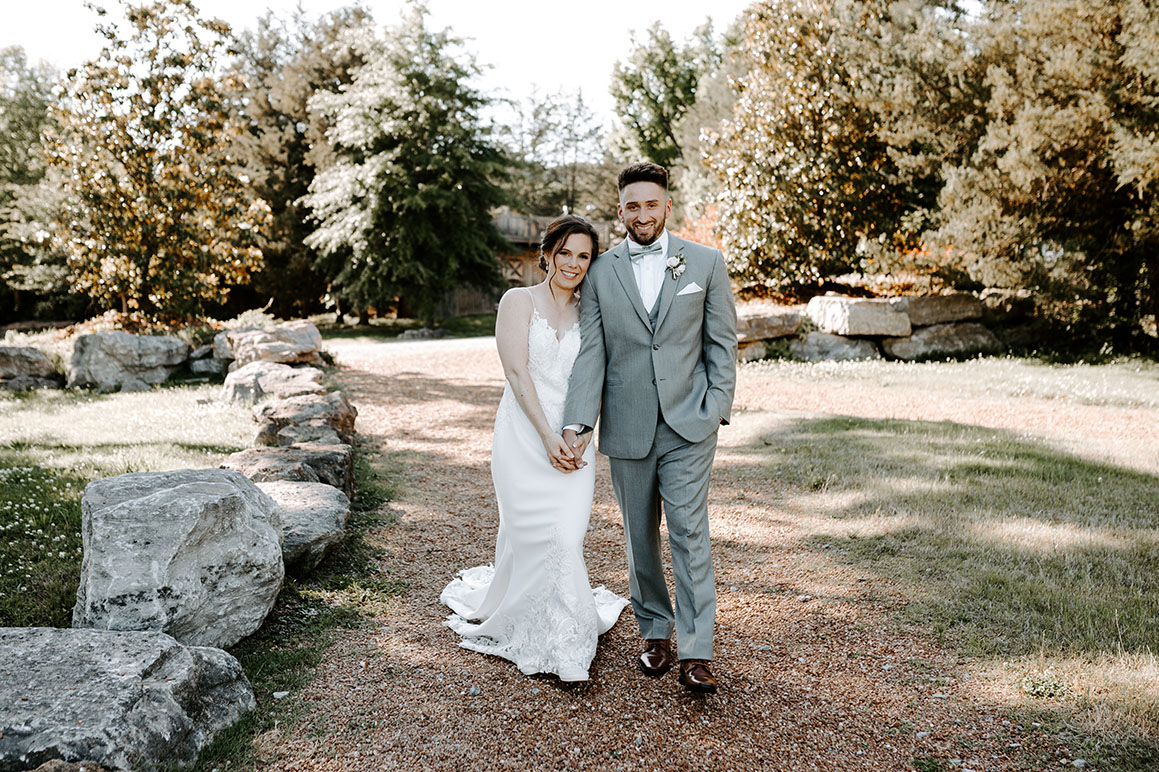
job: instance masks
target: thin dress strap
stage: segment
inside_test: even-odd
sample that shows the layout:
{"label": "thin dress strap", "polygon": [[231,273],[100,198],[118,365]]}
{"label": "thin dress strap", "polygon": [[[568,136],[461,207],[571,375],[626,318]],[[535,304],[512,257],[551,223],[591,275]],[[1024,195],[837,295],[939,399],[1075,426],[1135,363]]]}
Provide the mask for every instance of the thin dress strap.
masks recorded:
{"label": "thin dress strap", "polygon": [[538,314],[542,317],[543,316],[538,310],[538,306],[535,299],[534,295],[530,287],[522,287],[527,293],[532,302],[533,306],[533,312]]}

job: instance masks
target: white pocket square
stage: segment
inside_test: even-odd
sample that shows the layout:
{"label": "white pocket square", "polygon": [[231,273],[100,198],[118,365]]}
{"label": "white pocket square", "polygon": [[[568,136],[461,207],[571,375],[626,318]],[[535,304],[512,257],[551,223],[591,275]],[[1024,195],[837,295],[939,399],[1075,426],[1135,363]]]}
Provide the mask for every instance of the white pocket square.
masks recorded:
{"label": "white pocket square", "polygon": [[703,292],[703,288],[696,283],[692,282],[680,290],[676,296],[680,296]]}

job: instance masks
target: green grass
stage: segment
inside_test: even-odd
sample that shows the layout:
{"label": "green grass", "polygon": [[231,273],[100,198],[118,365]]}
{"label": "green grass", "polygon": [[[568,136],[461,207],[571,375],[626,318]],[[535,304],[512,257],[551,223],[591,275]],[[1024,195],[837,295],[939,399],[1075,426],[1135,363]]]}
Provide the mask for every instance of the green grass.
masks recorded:
{"label": "green grass", "polygon": [[[100,395],[87,392],[51,391],[12,395],[0,392],[0,626],[70,626],[81,562],[80,504],[84,486],[90,481],[122,473],[217,466],[225,455],[249,446],[256,428],[246,408],[216,402],[219,385],[172,386],[141,393]],[[355,492],[346,538],[340,548],[309,576],[287,577],[273,611],[260,630],[233,648],[257,694],[259,707],[221,735],[203,753],[196,770],[252,768],[260,762],[262,732],[302,720],[300,701],[272,699],[273,692],[292,691],[305,687],[337,633],[383,613],[391,597],[405,591],[406,586],[379,567],[381,550],[373,538],[373,530],[392,521],[385,504],[394,497],[394,459],[359,447],[355,457]]]}
{"label": "green grass", "polygon": [[0,394],[0,626],[69,626],[81,564],[80,501],[84,486],[90,481],[123,473],[218,466],[223,457],[249,445],[255,428],[245,408],[215,402],[218,386],[164,388],[142,393],[102,395],[71,391],[42,391],[16,395]]}
{"label": "green grass", "polygon": [[[317,315],[310,318],[317,326],[325,339],[357,339],[361,338],[378,339],[394,339],[406,330],[419,329],[424,325],[418,319],[372,319],[368,325],[346,324],[340,325],[334,324],[332,315]],[[455,337],[482,337],[494,335],[496,314],[492,313],[449,318],[443,319],[436,323],[436,327]]]}
{"label": "green grass", "polygon": [[826,382],[856,383],[885,388],[918,388],[934,398],[940,395],[985,398],[1027,398],[1085,405],[1159,409],[1159,362],[1138,358],[1122,359],[1106,364],[1053,364],[1030,358],[1008,357],[986,357],[957,362],[906,363],[885,361],[804,363],[787,360],[765,360],[742,365],[747,374],[807,383]]}
{"label": "green grass", "polygon": [[769,475],[807,495],[825,493],[819,505],[836,525],[811,536],[810,547],[831,549],[841,558],[906,584],[913,602],[906,609],[917,623],[941,626],[965,654],[977,656],[1017,656],[1046,651],[1070,655],[1120,651],[1138,653],[1159,651],[1159,505],[1159,477],[1065,455],[1002,432],[952,424],[909,421],[830,418],[804,421],[765,438],[780,450],[767,465]]}

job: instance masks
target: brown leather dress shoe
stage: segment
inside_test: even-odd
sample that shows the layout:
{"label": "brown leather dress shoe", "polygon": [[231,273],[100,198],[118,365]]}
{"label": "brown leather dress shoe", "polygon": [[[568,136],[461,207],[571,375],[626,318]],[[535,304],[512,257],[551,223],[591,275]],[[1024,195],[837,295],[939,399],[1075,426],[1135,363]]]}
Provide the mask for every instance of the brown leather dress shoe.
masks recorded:
{"label": "brown leather dress shoe", "polygon": [[674,662],[670,641],[666,639],[645,640],[646,646],[638,661],[642,670],[646,675],[656,677],[661,676],[670,670]]}
{"label": "brown leather dress shoe", "polygon": [[697,693],[716,693],[718,686],[717,680],[710,670],[709,662],[704,660],[689,660],[680,660],[680,668],[679,681],[689,691]]}

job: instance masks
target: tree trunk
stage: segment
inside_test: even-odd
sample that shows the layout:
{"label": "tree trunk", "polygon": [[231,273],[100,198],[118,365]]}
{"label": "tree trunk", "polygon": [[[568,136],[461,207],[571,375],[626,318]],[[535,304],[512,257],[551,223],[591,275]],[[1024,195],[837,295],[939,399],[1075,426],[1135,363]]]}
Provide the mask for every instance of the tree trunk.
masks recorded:
{"label": "tree trunk", "polygon": [[359,311],[358,326],[369,326],[370,322],[369,309],[364,308]]}

